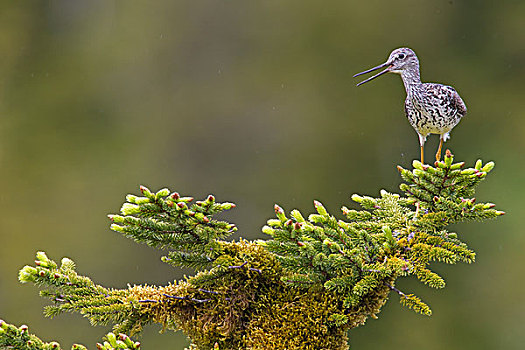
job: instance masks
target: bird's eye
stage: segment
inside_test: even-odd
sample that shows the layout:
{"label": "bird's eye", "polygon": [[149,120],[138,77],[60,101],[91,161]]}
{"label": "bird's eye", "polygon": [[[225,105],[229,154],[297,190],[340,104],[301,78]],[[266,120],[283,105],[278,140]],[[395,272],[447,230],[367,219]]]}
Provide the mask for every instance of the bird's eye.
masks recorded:
{"label": "bird's eye", "polygon": [[398,57],[400,59],[404,59],[405,58],[405,54],[399,54]]}

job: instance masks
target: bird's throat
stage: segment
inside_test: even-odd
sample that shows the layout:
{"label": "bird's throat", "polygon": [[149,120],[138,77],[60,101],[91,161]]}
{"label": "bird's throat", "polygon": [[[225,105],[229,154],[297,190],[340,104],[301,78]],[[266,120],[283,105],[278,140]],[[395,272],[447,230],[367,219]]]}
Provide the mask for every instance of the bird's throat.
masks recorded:
{"label": "bird's throat", "polygon": [[421,83],[421,81],[419,71],[419,67],[412,67],[414,68],[402,70],[401,74],[400,74],[407,93],[407,95],[411,95],[412,90],[417,88]]}

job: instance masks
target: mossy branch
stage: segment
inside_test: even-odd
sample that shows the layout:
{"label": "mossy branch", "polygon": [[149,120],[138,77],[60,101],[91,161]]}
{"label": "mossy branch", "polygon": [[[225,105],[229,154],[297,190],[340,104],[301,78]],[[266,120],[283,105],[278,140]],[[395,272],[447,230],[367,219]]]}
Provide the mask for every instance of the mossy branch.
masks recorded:
{"label": "mossy branch", "polygon": [[[43,288],[41,294],[54,302],[44,310],[47,316],[53,316],[63,312],[79,312],[95,324],[113,324],[115,332],[139,333],[148,323],[160,323],[165,329],[182,330],[192,339],[191,349],[347,349],[347,331],[364,323],[368,317],[376,317],[392,290],[399,295],[401,304],[421,314],[429,315],[433,312],[419,297],[396,289],[395,283],[399,277],[412,275],[431,288],[444,288],[445,280],[432,270],[431,263],[436,261],[451,264],[475,261],[475,254],[455,233],[447,230],[447,225],[460,221],[493,218],[504,213],[494,209],[493,203],[476,203],[472,197],[475,188],[495,166],[492,162],[483,165],[479,160],[473,168],[463,169],[465,163],[454,163],[449,151],[443,161],[431,166],[414,161],[412,170],[398,168],[405,182],[399,185],[405,196],[381,190],[378,198],[354,194],[351,198],[361,206],[360,211],[342,207],[344,220],[331,215],[320,202],[314,201],[315,213],[306,216],[296,209],[287,214],[279,205],[275,206],[276,218],[269,220],[262,230],[272,239],[255,242],[229,242],[224,239],[236,230],[233,224],[213,219],[214,214],[234,207],[233,203],[218,203],[212,195],[193,204],[193,199],[163,189],[155,193],[141,186],[142,196],[128,195],[119,215],[110,215],[113,230],[142,243],[169,251],[162,261],[178,266],[195,267],[199,272],[195,275],[165,286],[134,286],[121,290],[110,289],[94,284],[89,278],[78,275],[71,260],[64,257],[60,267],[43,253],[39,252],[34,266],[26,266],[20,272],[21,282],[32,282]],[[0,338],[6,344],[5,331]]]}

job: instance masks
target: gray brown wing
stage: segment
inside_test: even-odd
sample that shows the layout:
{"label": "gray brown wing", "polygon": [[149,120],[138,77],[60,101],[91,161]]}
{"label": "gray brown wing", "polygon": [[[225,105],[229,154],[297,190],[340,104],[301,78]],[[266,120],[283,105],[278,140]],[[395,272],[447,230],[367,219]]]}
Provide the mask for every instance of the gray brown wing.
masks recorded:
{"label": "gray brown wing", "polygon": [[427,101],[427,105],[422,107],[432,114],[436,112],[443,116],[462,118],[466,114],[467,110],[466,105],[453,87],[439,84],[427,83],[424,86],[424,91],[425,97],[423,99]]}
{"label": "gray brown wing", "polygon": [[458,114],[462,117],[467,113],[467,108],[464,102],[454,88],[450,87],[447,87],[451,89],[452,104],[454,109],[456,109]]}

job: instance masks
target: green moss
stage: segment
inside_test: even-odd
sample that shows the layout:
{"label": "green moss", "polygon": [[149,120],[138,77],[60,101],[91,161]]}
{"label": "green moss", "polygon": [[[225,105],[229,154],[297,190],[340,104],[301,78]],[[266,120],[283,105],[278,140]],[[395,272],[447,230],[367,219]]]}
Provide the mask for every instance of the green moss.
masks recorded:
{"label": "green moss", "polygon": [[[281,281],[280,277],[286,274],[275,257],[260,245],[244,241],[223,244],[224,253],[232,260],[243,266],[238,268],[229,268],[229,272],[217,277],[210,271],[201,272],[185,281],[166,287],[134,286],[130,290],[135,300],[150,300],[150,302],[141,302],[140,314],[151,316],[151,322],[160,323],[170,329],[176,330],[180,329],[191,338],[195,348],[202,350],[213,349],[215,342],[222,349],[348,349],[346,331],[364,323],[368,316],[375,316],[386,301],[390,290],[384,285],[366,292],[359,306],[352,308],[343,308],[344,300],[339,294],[320,288],[313,288],[306,290],[291,288]],[[337,325],[332,321],[333,315],[345,315],[345,324]],[[173,296],[186,298],[184,300],[172,298]],[[207,289],[199,288],[205,282]]]}

